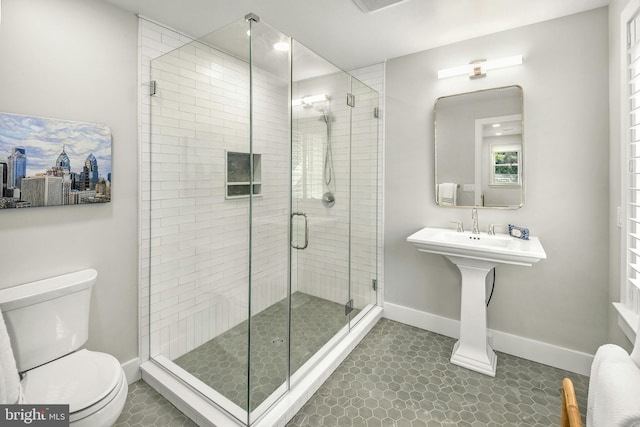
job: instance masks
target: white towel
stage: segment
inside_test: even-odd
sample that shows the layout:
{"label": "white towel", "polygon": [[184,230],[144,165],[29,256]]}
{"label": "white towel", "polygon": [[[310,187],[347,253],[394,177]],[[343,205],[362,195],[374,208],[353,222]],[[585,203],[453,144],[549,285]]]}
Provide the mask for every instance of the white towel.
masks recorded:
{"label": "white towel", "polygon": [[438,185],[438,199],[439,205],[444,206],[455,206],[457,203],[457,184],[453,183],[442,183]]}
{"label": "white towel", "polygon": [[640,371],[625,350],[615,345],[608,344],[600,347],[596,353],[592,367],[589,388],[587,415],[587,426],[592,427],[640,427]]}
{"label": "white towel", "polygon": [[0,312],[0,404],[10,404],[21,403],[23,399],[19,376],[4,319]]}

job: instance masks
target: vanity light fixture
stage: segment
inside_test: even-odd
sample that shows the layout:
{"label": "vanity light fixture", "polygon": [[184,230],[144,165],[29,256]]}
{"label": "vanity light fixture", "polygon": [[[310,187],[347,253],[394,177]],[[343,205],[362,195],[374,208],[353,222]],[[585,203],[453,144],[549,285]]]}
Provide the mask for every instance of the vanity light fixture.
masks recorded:
{"label": "vanity light fixture", "polygon": [[375,12],[379,10],[385,9],[403,2],[407,0],[352,0],[363,12],[368,13]]}
{"label": "vanity light fixture", "polygon": [[486,72],[489,70],[518,65],[522,64],[523,60],[522,54],[510,57],[507,57],[499,59],[487,60],[482,59],[473,61],[468,64],[461,66],[444,69],[438,71],[438,79],[463,75],[467,75],[471,78],[478,78],[486,76]]}
{"label": "vanity light fixture", "polygon": [[329,99],[327,95],[326,94],[322,94],[320,95],[312,95],[304,96],[300,99],[293,99],[292,102],[292,106],[309,105],[317,102],[328,101]]}

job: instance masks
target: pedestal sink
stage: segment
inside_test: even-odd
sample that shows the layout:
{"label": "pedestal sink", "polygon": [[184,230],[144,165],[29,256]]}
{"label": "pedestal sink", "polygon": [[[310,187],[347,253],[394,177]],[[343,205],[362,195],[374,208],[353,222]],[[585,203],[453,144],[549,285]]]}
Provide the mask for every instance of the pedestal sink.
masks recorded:
{"label": "pedestal sink", "polygon": [[460,337],[453,350],[451,363],[491,376],[495,376],[497,359],[494,351],[487,343],[486,299],[486,275],[498,264],[508,264],[530,266],[542,259],[546,259],[546,254],[538,238],[532,236],[527,240],[517,239],[505,234],[490,235],[486,233],[474,234],[470,232],[458,232],[454,230],[426,227],[408,237],[407,241],[415,245],[419,251],[443,255],[456,265],[461,273],[462,281],[460,328]]}

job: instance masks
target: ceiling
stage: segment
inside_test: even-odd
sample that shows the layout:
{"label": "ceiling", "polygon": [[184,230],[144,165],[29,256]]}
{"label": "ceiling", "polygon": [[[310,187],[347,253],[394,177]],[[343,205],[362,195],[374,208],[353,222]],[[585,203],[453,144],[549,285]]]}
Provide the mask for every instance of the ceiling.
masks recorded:
{"label": "ceiling", "polygon": [[365,13],[352,0],[101,0],[138,14],[195,37],[199,37],[242,18],[249,12],[257,14],[263,22],[298,40],[342,69],[349,70],[420,51],[488,34],[577,13],[608,5],[609,0],[407,0],[375,12]]}

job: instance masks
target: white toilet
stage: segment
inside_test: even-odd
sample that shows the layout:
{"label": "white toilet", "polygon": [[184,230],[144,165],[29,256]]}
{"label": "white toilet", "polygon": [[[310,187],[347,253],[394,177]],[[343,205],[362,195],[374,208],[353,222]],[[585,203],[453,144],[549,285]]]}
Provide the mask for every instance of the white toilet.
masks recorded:
{"label": "white toilet", "polygon": [[6,324],[18,370],[21,374],[21,385],[24,395],[24,403],[41,404],[69,404],[69,420],[73,427],[99,427],[113,425],[122,411],[126,399],[128,387],[125,375],[117,359],[109,354],[82,349],[78,350],[88,339],[89,310],[91,291],[97,279],[97,272],[93,268],[53,278],[0,290],[0,308]]}

